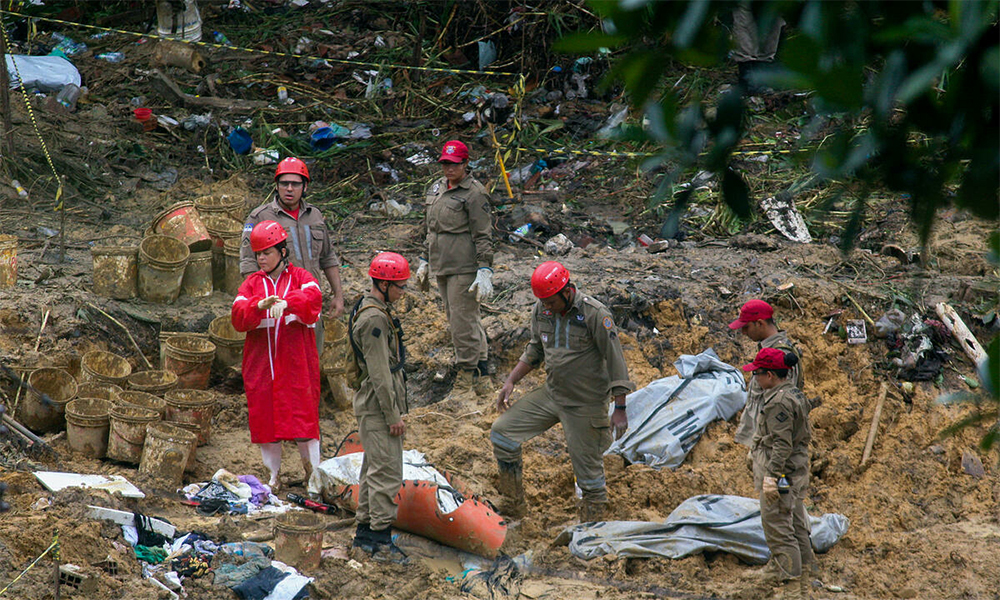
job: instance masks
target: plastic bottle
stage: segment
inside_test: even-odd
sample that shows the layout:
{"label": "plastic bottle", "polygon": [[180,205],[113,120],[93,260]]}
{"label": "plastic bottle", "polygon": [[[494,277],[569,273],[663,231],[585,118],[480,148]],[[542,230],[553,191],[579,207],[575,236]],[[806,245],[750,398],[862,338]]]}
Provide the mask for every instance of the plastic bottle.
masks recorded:
{"label": "plastic bottle", "polygon": [[81,94],[81,88],[74,84],[71,83],[64,86],[59,92],[56,97],[56,101],[71,112],[75,110],[77,102]]}
{"label": "plastic bottle", "polygon": [[18,194],[22,198],[27,198],[29,195],[26,189],[21,185],[19,181],[15,179],[11,183],[12,187],[14,187]]}
{"label": "plastic bottle", "polygon": [[779,494],[785,494],[789,493],[790,489],[790,483],[786,476],[783,473],[778,479],[776,484]]}
{"label": "plastic bottle", "polygon": [[285,86],[278,86],[277,91],[277,98],[281,104],[287,103],[288,98],[288,94],[287,90]]}
{"label": "plastic bottle", "polygon": [[509,241],[513,243],[519,241],[528,235],[531,231],[532,227],[532,223],[526,223],[513,231],[509,237]]}
{"label": "plastic bottle", "polygon": [[644,247],[646,247],[653,243],[654,240],[644,233],[639,235],[637,239],[640,244]]}
{"label": "plastic bottle", "polygon": [[118,63],[125,59],[125,55],[120,52],[109,52],[107,53],[102,53],[95,56],[97,59],[106,61],[112,63]]}
{"label": "plastic bottle", "polygon": [[228,38],[222,33],[218,31],[213,31],[213,37],[217,43],[222,44],[228,46],[232,46],[232,44]]}

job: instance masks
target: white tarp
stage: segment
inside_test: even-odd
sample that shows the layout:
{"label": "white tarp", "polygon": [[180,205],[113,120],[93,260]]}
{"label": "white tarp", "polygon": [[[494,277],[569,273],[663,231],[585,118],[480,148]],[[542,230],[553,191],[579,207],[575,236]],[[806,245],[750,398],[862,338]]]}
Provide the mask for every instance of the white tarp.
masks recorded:
{"label": "white tarp", "polygon": [[[609,554],[624,557],[662,557],[676,559],[706,551],[720,551],[730,553],[749,563],[764,564],[770,557],[762,526],[758,500],[736,496],[722,495],[702,495],[687,499],[677,507],[664,522],[607,521],[570,526],[563,532],[563,539],[569,537],[569,549],[576,556],[587,560]],[[819,518],[810,516],[812,547],[818,552],[826,552],[845,534],[849,526],[849,519],[841,514],[828,513]]]}
{"label": "white tarp", "polygon": [[665,467],[675,468],[682,463],[687,453],[700,438],[709,423],[718,419],[727,420],[743,407],[746,401],[745,380],[740,370],[721,361],[710,347],[699,355],[683,355],[673,364],[679,375],[657,380],[627,396],[627,413],[629,428],[623,436],[613,442],[605,454],[619,454],[632,463],[642,463],[655,468]]}
{"label": "white tarp", "polygon": [[70,83],[81,86],[81,77],[79,71],[70,61],[62,57],[49,55],[43,56],[13,55],[7,54],[6,59],[10,88],[14,89],[22,85],[26,88],[36,88],[41,91],[48,92],[59,90]]}
{"label": "white tarp", "polygon": [[[460,496],[455,493],[447,479],[430,464],[422,453],[416,450],[404,450],[403,455],[403,480],[427,481],[438,485],[437,502],[442,513],[449,513],[458,508],[462,501]],[[343,485],[359,485],[361,468],[364,452],[357,452],[327,459],[319,464],[320,479],[324,497],[334,497]]]}

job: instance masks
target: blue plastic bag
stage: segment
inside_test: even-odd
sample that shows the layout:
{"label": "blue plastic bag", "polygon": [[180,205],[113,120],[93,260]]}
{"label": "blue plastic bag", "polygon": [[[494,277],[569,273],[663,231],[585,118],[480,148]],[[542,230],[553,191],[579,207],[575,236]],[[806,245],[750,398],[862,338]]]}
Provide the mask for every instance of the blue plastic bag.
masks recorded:
{"label": "blue plastic bag", "polygon": [[240,127],[236,127],[228,136],[227,139],[232,149],[238,154],[244,155],[249,153],[252,147],[253,141],[249,133],[244,129]]}

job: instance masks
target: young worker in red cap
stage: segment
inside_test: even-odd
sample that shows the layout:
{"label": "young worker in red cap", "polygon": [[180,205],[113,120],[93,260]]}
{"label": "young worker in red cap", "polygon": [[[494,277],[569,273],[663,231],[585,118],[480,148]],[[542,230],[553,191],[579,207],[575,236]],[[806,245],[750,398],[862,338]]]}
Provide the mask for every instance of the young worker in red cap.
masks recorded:
{"label": "young worker in red cap", "polygon": [[803,500],[808,485],[811,431],[808,415],[810,408],[808,400],[790,379],[791,371],[799,363],[797,354],[766,346],[758,352],[753,362],[743,367],[763,391],[763,395],[752,444],[754,484],[759,496],[763,529],[772,557],[765,571],[765,582],[778,587],[776,598],[808,598],[810,584],[808,572],[813,556],[810,539],[810,527]]}
{"label": "young worker in red cap", "polygon": [[[244,226],[240,254],[240,272],[245,277],[257,269],[256,261],[250,242],[250,235],[255,225],[266,220],[276,221],[289,233],[289,262],[310,272],[318,282],[324,274],[332,290],[332,301],[327,304],[326,315],[335,318],[344,311],[343,293],[339,271],[339,259],[334,249],[324,217],[319,208],[304,201],[310,181],[309,169],[301,159],[288,157],[279,162],[274,177],[276,188],[273,198],[251,211]],[[316,324],[317,353],[322,355],[324,333],[323,322],[320,318]]]}
{"label": "young worker in red cap", "polygon": [[[527,509],[523,486],[522,445],[559,422],[562,426],[576,481],[583,494],[577,513],[581,522],[601,521],[606,517],[608,504],[603,456],[611,441],[612,428],[617,439],[627,430],[626,394],[633,390],[617,330],[610,312],[602,303],[578,291],[570,281],[570,272],[559,262],[547,261],[537,267],[531,278],[532,293],[538,298],[531,315],[531,338],[524,352],[507,378],[497,398],[497,408],[501,415],[493,424],[490,437],[499,469],[498,490],[503,494],[500,513],[515,518],[523,516]],[[545,383],[512,404],[511,395],[517,382],[543,362],[547,371]],[[614,406],[609,420],[609,398],[613,398]]]}
{"label": "young worker in red cap", "polygon": [[456,375],[451,398],[474,398],[474,394],[487,395],[491,389],[487,370],[488,342],[481,320],[479,305],[493,295],[492,276],[493,251],[491,214],[488,194],[484,186],[468,173],[469,150],[462,141],[452,140],[445,144],[439,159],[444,175],[430,187],[425,200],[425,218],[426,238],[416,274],[416,282],[425,292],[429,287],[429,276],[435,276],[451,332],[455,353]]}
{"label": "young worker in red cap", "polygon": [[[734,330],[738,330],[753,341],[758,342],[758,348],[777,348],[786,352],[791,352],[801,359],[801,355],[784,331],[778,329],[773,317],[773,309],[768,303],[758,299],[754,299],[747,302],[741,307],[738,319],[730,323],[729,327]],[[734,437],[738,443],[749,446],[752,440],[763,391],[755,380],[751,380],[748,389],[747,401]],[[790,381],[801,390],[804,386],[801,368],[797,365],[791,369]]]}
{"label": "young worker in red cap", "polygon": [[320,461],[319,422],[320,373],[315,341],[314,327],[321,310],[322,298],[317,281],[309,272],[288,262],[287,233],[276,221],[263,221],[255,226],[249,237],[259,269],[243,282],[231,308],[231,322],[237,331],[247,332],[244,345],[242,368],[248,407],[251,442],[260,445],[263,463],[269,472],[269,481],[273,494],[278,492],[283,440],[296,440],[308,480],[316,470]]}

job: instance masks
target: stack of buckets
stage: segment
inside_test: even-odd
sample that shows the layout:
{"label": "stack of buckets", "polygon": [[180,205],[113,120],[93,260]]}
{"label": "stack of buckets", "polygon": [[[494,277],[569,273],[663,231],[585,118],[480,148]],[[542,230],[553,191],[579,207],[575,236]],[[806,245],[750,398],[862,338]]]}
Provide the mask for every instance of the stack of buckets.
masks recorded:
{"label": "stack of buckets", "polygon": [[231,295],[235,295],[243,279],[239,271],[239,250],[246,208],[246,202],[241,198],[222,194],[218,196],[209,195],[197,198],[194,203],[211,238],[212,246],[212,278],[215,289],[220,289]]}
{"label": "stack of buckets", "polygon": [[[37,368],[28,378],[32,390],[19,405],[16,418],[27,427],[38,434],[66,430],[68,443],[73,450],[91,458],[106,458],[139,466],[139,471],[151,475],[166,487],[180,487],[184,472],[194,468],[196,447],[209,442],[216,401],[214,394],[208,391],[176,388],[181,380],[174,372],[153,370],[132,373],[129,363],[122,357],[104,351],[92,351],[82,356],[80,382],[62,368]],[[42,400],[44,393],[50,401]]]}

